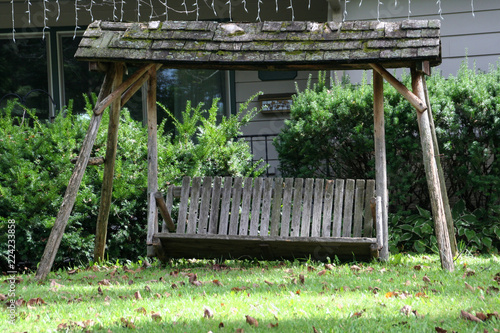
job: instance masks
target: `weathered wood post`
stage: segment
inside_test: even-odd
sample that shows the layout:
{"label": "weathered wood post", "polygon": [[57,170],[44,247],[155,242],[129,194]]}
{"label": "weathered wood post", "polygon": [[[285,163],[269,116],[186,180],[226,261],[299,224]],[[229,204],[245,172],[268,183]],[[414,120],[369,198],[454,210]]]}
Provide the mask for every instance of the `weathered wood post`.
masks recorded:
{"label": "weathered wood post", "polygon": [[[94,252],[94,261],[104,260],[105,249],[107,234],[107,228],[112,196],[113,183],[115,164],[117,145],[119,121],[121,105],[120,100],[117,98],[112,104],[110,108],[108,130],[104,168],[103,182],[101,192],[100,206],[96,226],[96,234]],[[116,90],[121,83],[123,76],[124,63],[117,63],[112,65],[114,66],[115,73],[112,90]]]}
{"label": "weathered wood post", "polygon": [[[451,251],[442,195],[438,171],[436,162],[428,111],[420,112],[417,111],[417,118],[419,129],[423,154],[423,159],[428,186],[435,228],[442,268],[450,271],[454,270],[453,256]],[[411,71],[413,92],[422,100],[425,100],[423,80],[424,80],[424,74],[412,67]]]}
{"label": "weathered wood post", "polygon": [[383,77],[375,70],[373,70],[374,107],[374,131],[375,153],[376,187],[376,196],[381,198],[380,202],[382,206],[381,208],[382,242],[383,246],[380,252],[380,260],[388,260],[389,256],[388,241],[388,193],[387,180],[386,157],[385,132],[384,107],[383,94]]}
{"label": "weathered wood post", "polygon": [[148,195],[148,209],[147,232],[147,238],[146,242],[147,246],[147,256],[154,256],[153,238],[154,234],[158,232],[158,212],[154,195],[158,190],[158,169],[157,134],[157,118],[156,95],[156,86],[157,84],[156,69],[152,68],[149,72],[150,77],[148,82],[147,101],[147,115],[148,137],[148,187],[147,191]]}
{"label": "weathered wood post", "polygon": [[[49,273],[53,264],[56,255],[70,214],[74,205],[76,198],[90,155],[94,143],[97,135],[98,130],[102,117],[102,113],[93,113],[90,122],[88,130],[84,140],[72,175],[70,179],[59,211],[49,237],[43,254],[35,277],[39,280],[45,279]],[[114,81],[114,66],[108,66],[105,78],[99,94],[98,99],[96,104],[99,105],[111,91],[112,85]]]}
{"label": "weathered wood post", "polygon": [[[429,95],[426,83],[425,76],[423,80],[425,99],[428,109],[428,113],[432,136],[434,148],[434,152],[440,180],[441,190],[445,212],[446,219],[450,243],[451,250],[453,255],[457,255],[458,252],[453,218],[451,211],[446,185],[443,168],[441,162],[439,148],[437,138]],[[426,73],[428,76],[431,73]]]}

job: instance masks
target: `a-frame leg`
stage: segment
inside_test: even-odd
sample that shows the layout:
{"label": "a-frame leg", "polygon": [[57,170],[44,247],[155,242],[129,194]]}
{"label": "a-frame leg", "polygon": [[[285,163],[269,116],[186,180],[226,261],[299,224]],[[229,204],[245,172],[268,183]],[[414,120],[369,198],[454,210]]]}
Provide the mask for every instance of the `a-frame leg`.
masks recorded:
{"label": "a-frame leg", "polygon": [[[421,141],[425,171],[429,190],[432,211],[434,220],[435,228],[442,268],[450,271],[454,271],[454,266],[444,207],[438,170],[436,160],[428,112],[427,110],[423,112],[417,112],[417,117]],[[424,73],[411,68],[412,82],[412,90],[421,100],[425,100],[424,85],[423,86]]]}
{"label": "a-frame leg", "polygon": [[380,251],[380,259],[385,261],[389,259],[388,238],[388,195],[387,178],[386,155],[385,130],[383,91],[383,77],[375,70],[373,70],[374,107],[374,129],[376,176],[376,196],[381,198],[380,202],[381,206],[381,216],[377,216],[377,219],[381,218],[380,224],[378,220],[376,224],[382,226],[381,230],[377,229],[377,239],[381,235],[382,243],[382,248]]}
{"label": "a-frame leg", "polygon": [[[94,252],[94,261],[104,260],[104,256],[107,234],[107,228],[110,209],[112,196],[113,183],[117,145],[119,120],[121,105],[120,100],[118,97],[111,105],[109,115],[108,133],[106,147],[103,181],[101,192],[100,207],[96,227],[96,234]],[[123,76],[123,70],[124,64],[120,63],[113,64],[115,71],[112,90],[116,90],[121,83]]]}
{"label": "a-frame leg", "polygon": [[[66,225],[75,202],[78,191],[94,144],[102,117],[102,113],[93,113],[90,122],[89,128],[83,142],[81,150],[72,175],[69,181],[63,200],[62,204],[49,237],[43,254],[35,278],[41,280],[46,278],[52,266],[60,244]],[[97,106],[110,94],[114,77],[113,66],[109,66],[102,86],[98,97]]]}

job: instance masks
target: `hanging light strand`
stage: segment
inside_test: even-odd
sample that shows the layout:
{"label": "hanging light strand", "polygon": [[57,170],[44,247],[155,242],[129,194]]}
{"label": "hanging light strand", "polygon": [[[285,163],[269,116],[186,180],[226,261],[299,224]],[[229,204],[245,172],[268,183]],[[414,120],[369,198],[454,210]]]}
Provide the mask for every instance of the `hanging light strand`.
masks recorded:
{"label": "hanging light strand", "polygon": [[291,10],[291,19],[293,22],[295,18],[294,13],[293,0],[290,0],[290,4],[288,8],[286,8]]}
{"label": "hanging light strand", "polygon": [[475,17],[474,2],[474,0],[471,0],[471,6],[472,16]]}
{"label": "hanging light strand", "polygon": [[49,12],[49,11],[46,5],[48,2],[48,0],[43,0],[43,19],[44,25],[42,31],[42,39],[45,39],[45,30],[48,29],[47,22],[48,21],[47,12]]}
{"label": "hanging light strand", "polygon": [[436,4],[438,5],[438,13],[441,19],[444,19],[442,15],[442,13],[441,0],[437,0]]}
{"label": "hanging light strand", "polygon": [[383,4],[380,0],[377,0],[377,21],[381,22],[380,21],[380,5]]}
{"label": "hanging light strand", "polygon": [[408,0],[408,19],[410,19],[411,13],[411,0]]}
{"label": "hanging light strand", "polygon": [[75,0],[75,28],[74,30],[73,41],[76,37],[77,29],[79,28],[78,25],[78,12],[80,9],[78,7],[78,0]]}
{"label": "hanging light strand", "polygon": [[344,0],[344,9],[342,21],[344,22],[346,20],[347,16],[348,12],[347,14],[347,5],[350,1],[348,0]]}
{"label": "hanging light strand", "polygon": [[260,0],[258,0],[257,5],[257,15],[256,20],[260,22],[261,22],[260,11],[261,13],[261,5],[262,1]]}
{"label": "hanging light strand", "polygon": [[57,8],[58,13],[56,19],[56,21],[57,23],[60,17],[61,11],[59,0],[56,0]]}
{"label": "hanging light strand", "polygon": [[226,5],[230,6],[229,7],[229,20],[232,21],[232,5],[231,0],[228,0],[226,3]]}
{"label": "hanging light strand", "polygon": [[14,4],[14,0],[11,0],[11,4],[12,20],[12,36],[13,42],[16,42],[15,37],[15,17]]}

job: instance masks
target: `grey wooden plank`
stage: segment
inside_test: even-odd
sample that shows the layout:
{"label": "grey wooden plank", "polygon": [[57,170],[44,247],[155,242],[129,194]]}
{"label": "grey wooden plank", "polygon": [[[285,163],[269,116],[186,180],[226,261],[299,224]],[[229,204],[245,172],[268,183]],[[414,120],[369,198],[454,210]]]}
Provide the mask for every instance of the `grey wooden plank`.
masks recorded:
{"label": "grey wooden plank", "polygon": [[305,181],[303,201],[303,205],[301,223],[301,228],[300,237],[310,237],[311,219],[311,211],[312,207],[313,191],[314,179],[308,177]]}
{"label": "grey wooden plank", "polygon": [[355,189],[354,218],[352,232],[352,237],[362,237],[362,223],[364,210],[365,206],[364,207],[365,189],[365,180],[361,179],[356,179]]}
{"label": "grey wooden plank", "polygon": [[201,200],[199,216],[198,228],[197,233],[202,234],[207,234],[210,204],[212,193],[212,177],[207,176],[203,180],[203,185],[201,191]]}
{"label": "grey wooden plank", "polygon": [[290,234],[291,237],[298,237],[300,233],[300,223],[302,204],[302,200],[303,186],[304,180],[301,178],[297,178],[294,183],[294,187],[292,203],[292,218]]}
{"label": "grey wooden plank", "polygon": [[221,208],[220,207],[221,212],[220,217],[218,234],[223,235],[228,235],[228,226],[229,220],[230,206],[232,187],[232,183],[233,179],[230,177],[224,177],[224,186],[222,191]]}
{"label": "grey wooden plank", "polygon": [[279,230],[281,217],[283,186],[283,180],[281,177],[277,177],[274,182],[274,186],[272,204],[271,223],[271,227],[270,236],[279,236]]}
{"label": "grey wooden plank", "polygon": [[[171,215],[173,203],[173,193],[174,187],[175,186],[172,185],[168,186],[166,195],[165,199],[165,203],[167,208],[168,213]],[[162,226],[162,232],[167,232],[167,226],[165,221],[163,221]]]}
{"label": "grey wooden plank", "polygon": [[364,215],[363,234],[364,237],[372,237],[374,220],[372,214],[371,206],[370,204],[371,198],[375,197],[375,180],[371,179],[367,181],[366,185],[365,198],[365,211]]}
{"label": "grey wooden plank", "polygon": [[283,194],[283,199],[282,214],[281,225],[280,236],[287,237],[290,233],[290,221],[292,206],[293,181],[293,178],[286,178],[285,180]]}
{"label": "grey wooden plank", "polygon": [[311,237],[319,237],[321,234],[321,222],[323,207],[324,179],[316,179],[314,185],[313,209],[313,214],[311,228]]}
{"label": "grey wooden plank", "polygon": [[191,192],[189,206],[188,218],[187,223],[186,233],[191,234],[195,234],[197,229],[198,218],[199,204],[201,188],[201,177],[194,177],[192,181]]}
{"label": "grey wooden plank", "polygon": [[241,212],[239,230],[239,235],[246,235],[248,234],[251,203],[252,189],[252,178],[246,178],[244,181],[243,190],[243,194],[241,206]]}
{"label": "grey wooden plank", "polygon": [[271,210],[272,191],[273,187],[274,179],[270,178],[266,178],[264,182],[263,195],[262,212],[260,228],[260,236],[269,236],[269,225]]}
{"label": "grey wooden plank", "polygon": [[344,185],[345,181],[342,179],[337,179],[335,182],[335,186],[334,209],[333,218],[332,233],[332,237],[340,237],[341,233],[342,219],[343,208],[344,192]]}
{"label": "grey wooden plank", "polygon": [[351,233],[352,231],[353,210],[355,186],[355,181],[352,179],[347,179],[346,184],[344,198],[344,211],[343,218],[342,233],[342,237],[352,237]]}
{"label": "grey wooden plank", "polygon": [[258,234],[260,219],[260,212],[262,199],[263,183],[263,179],[260,177],[254,179],[254,184],[253,188],[252,201],[251,220],[250,225],[250,235],[253,236],[259,235]]}
{"label": "grey wooden plank", "polygon": [[243,181],[242,177],[235,177],[233,187],[231,198],[232,198],[231,209],[231,213],[229,225],[229,229],[228,234],[231,235],[237,235],[238,231],[238,227],[240,208],[241,199],[242,191],[242,181]]}
{"label": "grey wooden plank", "polygon": [[332,221],[333,200],[334,196],[334,180],[325,180],[324,199],[323,213],[322,226],[322,237],[331,237]]}
{"label": "grey wooden plank", "polygon": [[181,199],[179,208],[179,212],[177,228],[177,233],[181,234],[185,234],[187,213],[189,201],[190,185],[191,179],[187,176],[183,178],[181,190]]}
{"label": "grey wooden plank", "polygon": [[208,231],[209,234],[216,234],[218,229],[221,194],[221,187],[222,177],[215,177],[213,185],[211,202],[210,209],[210,213]]}

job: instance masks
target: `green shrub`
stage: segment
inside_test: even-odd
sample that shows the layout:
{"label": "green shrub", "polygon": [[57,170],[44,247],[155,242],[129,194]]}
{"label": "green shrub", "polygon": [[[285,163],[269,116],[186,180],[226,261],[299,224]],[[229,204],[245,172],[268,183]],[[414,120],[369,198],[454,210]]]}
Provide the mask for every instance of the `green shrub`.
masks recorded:
{"label": "green shrub", "polygon": [[[20,106],[10,103],[4,110],[0,110],[0,236],[1,268],[6,270],[8,220],[16,220],[16,261],[32,267],[39,261],[62,201],[70,177],[74,169],[71,159],[77,156],[89,124],[90,114],[77,116],[71,114],[71,106],[57,117],[53,123],[41,123],[32,110],[26,110],[26,118],[12,116],[12,109]],[[185,123],[176,122],[177,135],[163,133],[164,126],[158,126],[159,181],[160,190],[165,188],[167,182],[176,183],[184,176],[220,175],[225,176],[257,175],[263,172],[263,166],[257,167],[253,166],[249,146],[242,140],[236,140],[241,126],[249,121],[255,114],[255,109],[247,112],[248,103],[242,106],[240,113],[216,122],[217,105],[215,100],[209,110],[203,110],[201,104],[195,108],[188,107],[184,114]],[[125,109],[121,112],[112,202],[108,225],[107,255],[112,259],[125,258],[133,260],[146,254],[147,164],[147,128],[131,118],[129,112]],[[93,255],[95,228],[98,213],[103,172],[103,166],[88,165],[56,258],[56,265],[60,265],[69,260],[87,262]],[[108,118],[104,115],[91,156],[105,156]],[[92,111],[92,105],[87,100],[87,109]]]}
{"label": "green shrub", "polygon": [[[500,66],[492,67],[488,73],[481,73],[462,65],[456,77],[445,78],[438,74],[432,75],[427,81],[449,196],[452,204],[462,200],[466,211],[477,219],[466,226],[466,230],[489,226],[493,230],[499,226],[500,210]],[[373,127],[373,88],[365,79],[358,85],[345,83],[327,87],[323,75],[318,83],[298,93],[294,98],[290,117],[274,143],[279,154],[281,170],[285,176],[346,178],[374,178]],[[390,213],[397,214],[393,225],[410,225],[422,217],[417,209],[430,210],[429,197],[423,164],[416,113],[413,107],[388,83],[384,83],[384,99],[387,165],[389,184]],[[499,247],[499,236],[483,234],[492,239],[492,246],[476,246],[480,251]],[[407,86],[411,86],[410,77],[404,74],[402,81]],[[404,237],[399,241],[403,243],[411,240]],[[458,227],[461,221],[457,221],[457,232],[464,232]],[[412,243],[409,247],[417,250]]]}

